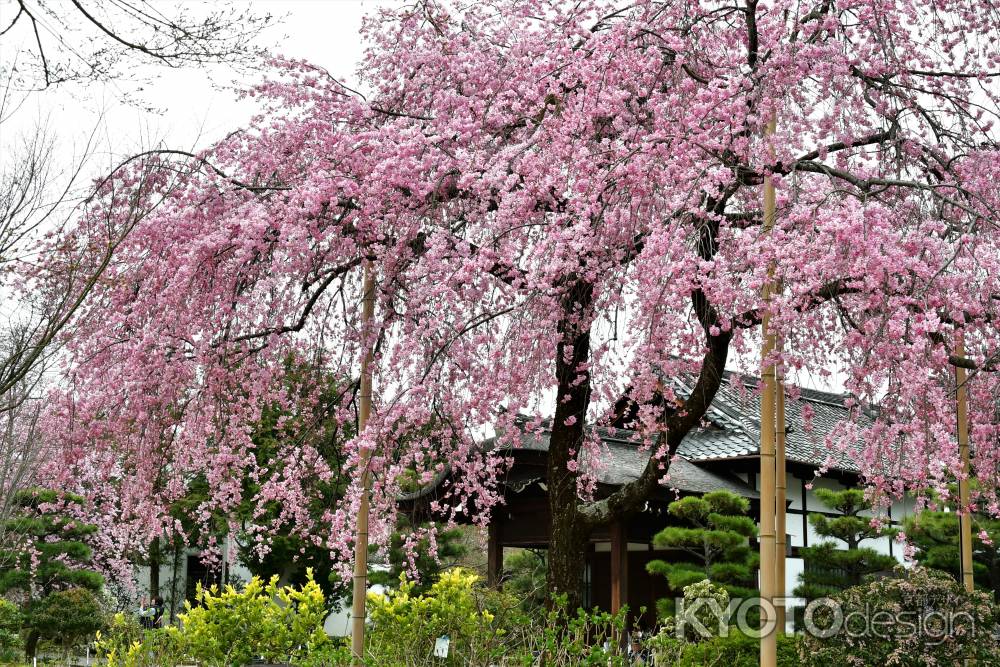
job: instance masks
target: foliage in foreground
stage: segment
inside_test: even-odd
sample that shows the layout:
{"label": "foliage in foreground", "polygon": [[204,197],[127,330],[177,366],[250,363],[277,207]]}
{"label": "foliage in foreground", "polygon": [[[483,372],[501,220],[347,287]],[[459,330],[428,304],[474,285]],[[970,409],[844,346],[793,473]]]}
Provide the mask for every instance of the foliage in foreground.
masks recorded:
{"label": "foliage in foreground", "polygon": [[[518,598],[477,584],[477,576],[465,570],[457,569],[444,572],[425,593],[417,593],[412,583],[403,578],[397,591],[369,597],[370,621],[366,645],[366,664],[376,666],[419,665],[432,664],[437,666],[536,665],[539,660],[551,667],[583,665],[622,667],[629,664],[624,644],[625,613],[614,615],[598,611],[569,613],[563,600],[547,613],[524,614]],[[266,585],[255,577],[241,592],[233,589],[199,591],[198,605],[181,615],[183,626],[143,632],[132,617],[116,614],[107,633],[98,635],[98,651],[108,667],[161,667],[195,661],[206,667],[242,665],[257,657],[296,667],[339,667],[349,665],[350,653],[344,642],[328,638],[322,630],[325,607],[321,589],[312,580],[300,589],[291,587],[277,588],[275,579]],[[435,641],[446,634],[450,640],[447,659],[433,657]]]}
{"label": "foliage in foreground", "polygon": [[98,650],[110,667],[139,667],[174,664],[182,659],[195,661],[207,667],[224,667],[247,664],[257,657],[276,663],[296,663],[326,648],[332,642],[322,629],[327,612],[322,591],[309,572],[304,586],[298,587],[278,587],[276,576],[266,584],[255,576],[241,591],[232,587],[203,589],[199,587],[195,606],[187,605],[187,612],[180,615],[182,626],[142,633],[133,619],[117,614],[107,635],[98,637]]}
{"label": "foliage in foreground", "polygon": [[[561,667],[580,665],[623,667],[634,664],[625,645],[626,615],[580,610],[571,613],[560,599],[549,612],[524,613],[519,598],[478,584],[476,575],[458,568],[443,573],[426,592],[420,593],[404,577],[398,590],[370,597],[371,620],[366,643],[366,666],[431,665],[438,667],[534,666]],[[778,637],[778,666],[789,667],[896,665],[900,667],[961,664],[962,658],[973,658],[977,664],[994,664],[1000,656],[997,639],[991,635],[999,616],[987,593],[968,594],[945,574],[919,569],[897,572],[898,579],[881,580],[845,591],[838,598],[844,615],[867,619],[883,636],[850,626],[851,636],[842,631],[826,638],[799,635]],[[254,656],[295,667],[346,667],[351,659],[346,643],[322,635],[323,597],[315,582],[296,590],[254,580],[242,591],[203,591],[197,608],[187,611],[185,628],[169,628],[142,633],[134,619],[119,614],[98,644],[108,667],[162,667],[197,662],[206,667],[244,665]],[[759,653],[758,640],[732,627],[716,628],[723,636],[677,635],[668,622],[643,648],[655,654],[657,665],[675,667],[756,667]],[[722,607],[729,597],[722,588],[705,581],[686,587],[685,598],[713,597]],[[450,640],[447,658],[433,656],[435,641],[446,634]],[[922,632],[910,637],[902,635],[916,621]],[[812,619],[821,630],[825,628],[822,608]],[[946,627],[926,620],[953,619]],[[698,618],[711,629],[710,615]]]}
{"label": "foliage in foreground", "polygon": [[401,576],[398,590],[390,591],[385,595],[369,594],[369,607],[372,627],[369,644],[370,658],[378,664],[408,664],[431,659],[436,638],[447,635],[450,639],[449,656],[443,664],[455,665],[474,664],[502,655],[508,629],[500,622],[499,599],[477,594],[475,587],[476,575],[456,568],[442,574],[425,593],[417,593],[414,583]]}
{"label": "foliage in foreground", "polygon": [[22,645],[19,633],[23,620],[20,610],[12,603],[0,597],[0,663],[12,662],[21,651]]}
{"label": "foliage in foreground", "polygon": [[[680,667],[692,667],[706,665],[723,665],[727,667],[757,667],[759,659],[759,639],[742,634],[738,628],[728,624],[733,620],[727,616],[716,617],[716,610],[727,611],[730,600],[729,594],[725,587],[714,584],[705,579],[682,588],[686,614],[682,631],[678,631],[679,618],[672,616],[664,619],[659,633],[648,641],[648,648],[655,657],[656,664]],[[791,667],[799,665],[797,657],[800,637],[778,635],[778,667]],[[703,604],[699,606],[695,604],[698,600],[711,600],[713,605]],[[702,636],[696,628],[704,628],[710,636]]]}
{"label": "foliage in foreground", "polygon": [[[969,593],[947,574],[922,568],[896,569],[896,577],[877,580],[865,585],[851,588],[834,597],[840,605],[845,623],[841,629],[827,638],[806,633],[802,645],[802,664],[806,667],[890,665],[902,667],[963,664],[964,659],[984,665],[1000,661],[1000,644],[995,633],[1000,616],[989,595],[978,591]],[[816,625],[822,630],[832,627],[834,617],[828,606],[822,606],[814,616]]]}
{"label": "foliage in foreground", "polygon": [[[683,587],[683,597],[685,608],[687,612],[686,621],[681,633],[681,639],[690,642],[697,641],[700,637],[696,631],[696,627],[702,627],[714,636],[719,636],[719,619],[714,616],[714,611],[707,603],[699,607],[694,606],[698,600],[712,601],[717,610],[727,610],[730,602],[730,596],[727,590],[723,587],[712,584],[708,579]],[[675,614],[663,619],[659,637],[676,636],[678,620]]]}
{"label": "foliage in foreground", "polygon": [[118,612],[112,617],[105,632],[97,632],[95,643],[99,658],[104,660],[107,667],[148,667],[173,666],[182,661],[184,656],[178,634],[170,628],[158,628],[154,630],[144,630],[133,615]]}
{"label": "foliage in foreground", "polygon": [[[548,613],[523,613],[521,602],[517,597],[476,585],[479,577],[460,568],[442,574],[426,593],[414,596],[412,585],[403,578],[399,591],[370,596],[371,627],[367,649],[369,665],[526,665],[543,664],[553,666],[586,665],[615,666],[628,664],[625,642],[625,613],[613,615],[598,611],[569,611],[564,600],[558,600]],[[448,658],[432,658],[436,639],[445,635],[450,639]]]}

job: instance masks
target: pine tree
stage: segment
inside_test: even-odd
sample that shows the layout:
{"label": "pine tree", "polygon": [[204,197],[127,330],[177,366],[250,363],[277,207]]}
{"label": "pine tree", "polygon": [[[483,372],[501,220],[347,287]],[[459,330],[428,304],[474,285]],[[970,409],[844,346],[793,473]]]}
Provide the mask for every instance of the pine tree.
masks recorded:
{"label": "pine tree", "polygon": [[0,553],[0,594],[20,601],[24,614],[24,626],[27,630],[26,655],[33,657],[39,638],[61,632],[53,614],[57,599],[67,595],[77,600],[92,596],[103,587],[103,576],[89,568],[92,558],[92,550],[86,543],[86,538],[96,532],[96,527],[73,518],[67,506],[83,504],[83,498],[72,494],[37,488],[20,491],[13,500],[17,509],[5,524],[10,546]]}
{"label": "pine tree", "polygon": [[544,606],[546,598],[546,586],[545,582],[546,564],[546,553],[544,549],[536,549],[524,548],[504,558],[503,577],[503,590],[514,595],[520,602],[520,606],[523,611],[530,613],[539,610]]}
{"label": "pine tree", "polygon": [[872,526],[870,520],[859,513],[870,509],[870,504],[866,502],[863,491],[856,489],[836,491],[828,489],[818,489],[815,494],[826,505],[839,512],[840,516],[828,517],[822,514],[810,514],[809,522],[820,536],[834,539],[846,544],[847,550],[842,549],[835,541],[824,541],[810,547],[801,548],[801,553],[805,563],[805,570],[800,576],[800,584],[795,590],[795,595],[809,599],[814,599],[835,594],[845,589],[862,584],[873,574],[892,568],[897,563],[893,557],[879,553],[873,549],[859,546],[864,541],[888,534],[885,530]]}
{"label": "pine tree", "polygon": [[[907,537],[917,548],[915,558],[923,566],[948,572],[960,580],[960,534],[958,513],[942,511],[923,511],[917,515],[909,517],[904,521],[904,530]],[[973,514],[972,529],[973,563],[974,581],[977,587],[993,591],[994,600],[1000,604],[1000,520],[979,514]],[[985,540],[982,534],[985,530]]]}
{"label": "pine tree", "polygon": [[5,524],[12,546],[0,555],[0,594],[27,597],[41,597],[59,589],[78,587],[98,591],[104,582],[101,575],[87,568],[92,558],[92,550],[84,541],[97,530],[95,526],[77,520],[60,511],[48,508],[59,503],[81,504],[84,500],[78,496],[42,489],[30,489],[18,493],[14,500],[19,511]]}
{"label": "pine tree", "polygon": [[[680,551],[686,556],[685,560],[653,560],[646,565],[648,573],[666,575],[670,591],[679,596],[686,586],[706,579],[722,587],[733,597],[750,597],[757,594],[754,586],[758,555],[750,549],[750,538],[756,535],[756,525],[748,515],[749,501],[730,492],[721,490],[708,493],[700,497],[686,497],[673,502],[668,507],[668,513],[683,525],[666,527],[652,539],[657,548]],[[662,599],[657,604],[658,611],[663,618],[672,614],[673,599]]]}

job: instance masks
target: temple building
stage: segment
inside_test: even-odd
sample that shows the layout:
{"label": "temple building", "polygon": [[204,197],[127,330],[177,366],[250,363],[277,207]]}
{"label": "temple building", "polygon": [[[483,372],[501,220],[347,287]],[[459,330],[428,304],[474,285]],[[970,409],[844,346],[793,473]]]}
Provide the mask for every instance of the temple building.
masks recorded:
{"label": "temple building", "polygon": [[[654,546],[653,537],[671,522],[665,507],[676,498],[724,489],[749,499],[751,516],[759,520],[759,398],[753,389],[758,379],[728,373],[701,427],[687,435],[669,469],[669,478],[648,501],[644,510],[624,522],[595,530],[590,538],[582,587],[584,604],[615,612],[624,604],[635,614],[641,606],[647,609],[639,622],[652,627],[657,599],[670,596],[664,576],[646,573],[647,562],[682,557]],[[859,484],[859,469],[850,457],[830,451],[825,440],[838,424],[853,418],[862,424],[871,417],[863,414],[852,416],[847,395],[801,388],[786,400],[787,518],[786,590],[791,596],[804,565],[799,550],[821,540],[807,520],[810,513],[838,514],[819,500],[814,491],[819,488],[842,489]],[[547,549],[549,518],[546,480],[547,430],[539,434],[524,434],[520,446],[508,452],[513,462],[502,481],[505,503],[494,508],[489,527],[488,547],[489,579],[495,583],[504,577],[504,551],[513,548]],[[639,477],[649,458],[649,449],[642,450],[633,431],[612,427],[597,427],[604,446],[600,466],[595,467],[596,498],[605,497],[622,485]],[[430,501],[444,496],[450,479],[445,473],[428,486],[404,498],[403,508],[421,515],[429,511]],[[903,560],[902,548],[887,537],[866,541],[863,545]],[[913,509],[899,502],[889,509],[889,518],[894,525]],[[679,395],[691,389],[678,382]]]}

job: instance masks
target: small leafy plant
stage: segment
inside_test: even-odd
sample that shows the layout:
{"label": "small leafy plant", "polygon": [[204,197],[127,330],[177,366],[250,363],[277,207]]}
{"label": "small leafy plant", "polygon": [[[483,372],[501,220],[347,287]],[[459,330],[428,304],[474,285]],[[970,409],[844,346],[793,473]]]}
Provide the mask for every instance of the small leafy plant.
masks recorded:
{"label": "small leafy plant", "polygon": [[106,633],[97,633],[98,654],[109,667],[162,667],[194,662],[206,667],[225,667],[246,665],[256,659],[307,667],[325,667],[341,664],[344,653],[324,632],[323,625],[327,612],[323,593],[309,571],[303,587],[279,587],[276,575],[266,584],[256,576],[239,591],[234,586],[203,588],[198,586],[195,605],[186,604],[186,611],[180,615],[181,625],[152,630],[142,630],[134,618],[119,613],[114,616]]}
{"label": "small leafy plant", "polygon": [[23,617],[18,607],[6,599],[0,598],[0,663],[13,662],[22,650],[22,641],[19,633],[23,622]]}

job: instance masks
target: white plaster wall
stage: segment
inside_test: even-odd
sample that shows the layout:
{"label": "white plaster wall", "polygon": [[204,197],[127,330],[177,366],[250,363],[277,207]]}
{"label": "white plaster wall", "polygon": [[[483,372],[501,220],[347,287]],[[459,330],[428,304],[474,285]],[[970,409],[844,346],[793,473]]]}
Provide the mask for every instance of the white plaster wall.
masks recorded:
{"label": "white plaster wall", "polygon": [[[786,597],[791,597],[796,587],[799,583],[799,577],[804,568],[804,561],[800,558],[787,558],[785,563],[786,571],[786,578],[785,585]],[[786,632],[790,633],[794,631],[794,615],[793,610],[796,605],[790,604],[786,606]]]}
{"label": "white plaster wall", "polygon": [[798,510],[802,510],[803,481],[801,478],[792,474],[786,474],[786,499],[790,502],[789,509]]}
{"label": "white plaster wall", "polygon": [[[160,596],[164,598],[167,608],[170,609],[171,583],[176,577],[178,581],[176,588],[179,598],[176,608],[181,611],[186,591],[187,569],[188,557],[199,555],[199,550],[194,548],[186,548],[178,560],[177,571],[174,571],[172,554],[166,553],[162,556],[165,562],[160,564]],[[135,599],[136,604],[142,598],[150,598],[150,568],[146,566],[139,566],[134,569]],[[228,578],[231,583],[248,582],[252,576],[250,570],[242,563],[237,560],[227,563]]]}
{"label": "white plaster wall", "polygon": [[[328,635],[336,637],[344,637],[351,634],[351,603],[348,599],[340,607],[331,612],[324,622],[324,630]],[[372,585],[367,589],[369,593],[384,594],[386,590],[382,585]]]}

